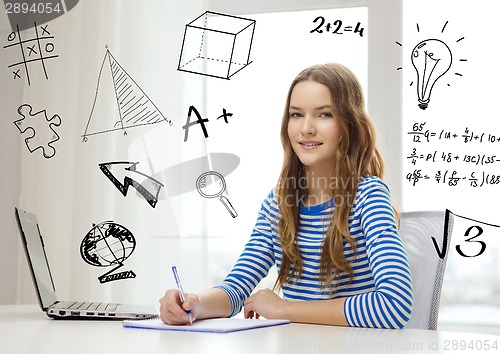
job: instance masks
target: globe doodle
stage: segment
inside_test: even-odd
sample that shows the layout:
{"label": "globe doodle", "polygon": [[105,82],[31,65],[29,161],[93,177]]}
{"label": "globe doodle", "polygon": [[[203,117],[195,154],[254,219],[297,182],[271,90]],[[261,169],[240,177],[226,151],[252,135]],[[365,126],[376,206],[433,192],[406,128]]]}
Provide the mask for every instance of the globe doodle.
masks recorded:
{"label": "globe doodle", "polygon": [[102,283],[120,279],[135,277],[134,273],[130,271],[109,275],[112,272],[122,266],[124,261],[133,253],[136,243],[134,236],[128,229],[121,225],[110,221],[106,221],[99,224],[94,224],[92,228],[86,235],[82,241],[80,248],[80,253],[84,261],[92,266],[101,267],[106,267],[115,266],[112,270],[98,278]]}

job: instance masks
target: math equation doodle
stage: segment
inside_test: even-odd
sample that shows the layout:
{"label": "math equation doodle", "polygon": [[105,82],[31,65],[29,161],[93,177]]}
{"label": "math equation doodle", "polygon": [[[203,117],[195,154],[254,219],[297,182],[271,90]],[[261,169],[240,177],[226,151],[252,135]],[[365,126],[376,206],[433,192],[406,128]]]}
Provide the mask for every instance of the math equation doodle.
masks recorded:
{"label": "math equation doodle", "polygon": [[[432,92],[435,85],[438,81],[443,81],[442,77],[451,69],[453,62],[453,53],[448,44],[444,40],[433,38],[429,38],[421,40],[415,45],[411,51],[410,59],[413,67],[416,73],[416,86],[418,105],[420,109],[424,110],[428,108]],[[448,24],[447,20],[440,31],[443,35]],[[461,37],[455,40],[455,43],[459,43],[466,37]],[[460,58],[458,62],[464,62],[468,59]],[[417,22],[417,32],[420,33],[420,27]],[[463,76],[460,72],[454,72],[458,76]],[[402,47],[402,43],[396,41],[396,44]],[[396,69],[401,70],[402,66]],[[412,86],[414,81],[409,84]],[[447,86],[451,86],[448,82]]]}
{"label": "math equation doodle", "polygon": [[23,68],[29,87],[31,84],[30,70],[41,69],[47,81],[49,78],[47,71],[47,62],[51,59],[57,58],[59,56],[54,53],[55,47],[52,41],[54,38],[48,30],[48,25],[39,26],[34,22],[34,30],[35,34],[26,38],[22,38],[18,25],[16,31],[11,32],[7,37],[8,44],[3,46],[4,49],[11,48],[18,48],[20,60],[7,66],[13,70],[13,80],[21,79],[23,74],[22,72]]}
{"label": "math equation doodle", "polygon": [[101,284],[112,281],[136,277],[136,275],[132,270],[111,274],[116,270],[124,266],[124,262],[134,252],[136,245],[136,241],[134,236],[128,229],[121,225],[111,221],[107,221],[98,224],[94,224],[91,230],[86,234],[81,243],[80,248],[80,253],[83,260],[90,265],[97,267],[113,267],[111,270],[98,277]]}
{"label": "math equation doodle", "polygon": [[[451,223],[454,216],[468,221],[473,221],[472,225],[467,228],[464,234],[464,238],[463,243],[459,241],[455,248],[456,252],[462,257],[467,258],[473,258],[483,255],[487,248],[487,245],[483,238],[488,234],[491,234],[491,230],[484,234],[484,227],[487,226],[494,228],[500,228],[500,226],[474,219],[454,213],[447,209],[446,211],[445,230],[448,230],[448,223],[451,215]],[[446,236],[443,240],[443,244],[439,245],[435,237],[430,236],[438,256],[442,259],[444,259],[449,249],[448,244],[450,240]]]}
{"label": "math equation doodle", "polygon": [[343,24],[343,21],[338,19],[331,23],[330,22],[326,22],[324,16],[318,16],[312,21],[316,26],[314,29],[310,30],[310,33],[330,33],[334,34],[339,35],[350,32],[354,34],[359,34],[360,37],[363,37],[364,31],[364,27],[362,27],[361,22],[357,22],[356,26],[353,29],[353,26]]}
{"label": "math equation doodle", "polygon": [[[107,49],[99,72],[96,92],[90,115],[83,136],[83,142],[88,141],[88,136],[122,130],[126,136],[126,129],[165,122],[172,126],[172,121],[166,118],[135,81],[123,68]],[[117,103],[117,119],[109,117],[109,109],[107,105],[111,100]],[[104,105],[104,111],[99,111],[100,116],[95,117],[99,94],[106,98]],[[109,65],[105,66],[107,58]],[[105,77],[108,79],[101,81]],[[104,92],[99,92],[101,88]]]}
{"label": "math equation doodle", "polygon": [[[427,180],[453,187],[466,184],[470,187],[494,186],[500,184],[500,173],[497,169],[500,165],[500,153],[496,152],[500,143],[500,135],[490,131],[486,132],[466,127],[461,131],[457,129],[434,129],[428,126],[427,122],[416,123],[412,124],[412,130],[406,133],[412,140],[413,146],[410,153],[404,157],[412,164],[412,170],[406,174],[406,179],[414,186],[421,181]],[[457,145],[462,144],[462,152]],[[491,172],[491,168],[497,168],[495,172]],[[436,168],[428,167],[437,164]]]}
{"label": "math equation doodle", "polygon": [[28,104],[23,104],[18,109],[18,113],[23,117],[13,122],[21,133],[24,134],[24,140],[28,150],[32,153],[37,150],[41,150],[45,158],[51,158],[55,155],[56,151],[52,144],[58,141],[60,137],[54,129],[62,124],[59,115],[53,115],[49,120],[45,109],[32,114],[33,108]]}

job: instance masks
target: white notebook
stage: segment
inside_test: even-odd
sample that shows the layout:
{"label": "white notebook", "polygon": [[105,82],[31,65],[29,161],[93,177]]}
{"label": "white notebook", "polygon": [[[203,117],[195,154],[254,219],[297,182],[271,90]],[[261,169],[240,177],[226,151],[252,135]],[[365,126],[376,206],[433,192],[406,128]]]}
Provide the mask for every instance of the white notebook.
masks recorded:
{"label": "white notebook", "polygon": [[158,318],[151,318],[153,319],[137,320],[123,320],[123,327],[163,330],[178,331],[225,333],[246,330],[280,325],[289,324],[290,320],[241,319],[243,318],[223,318],[200,320],[196,321],[191,325],[182,325],[178,326],[165,324]]}

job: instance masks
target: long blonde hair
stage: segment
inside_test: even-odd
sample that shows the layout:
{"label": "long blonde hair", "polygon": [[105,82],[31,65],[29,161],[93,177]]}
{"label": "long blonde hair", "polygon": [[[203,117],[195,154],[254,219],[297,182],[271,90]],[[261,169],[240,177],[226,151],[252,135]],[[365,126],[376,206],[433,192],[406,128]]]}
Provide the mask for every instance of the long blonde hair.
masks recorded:
{"label": "long blonde hair", "polygon": [[[311,66],[299,73],[289,88],[281,126],[281,139],[284,150],[284,160],[277,187],[277,198],[281,217],[278,224],[282,249],[282,260],[275,288],[282,287],[286,282],[298,279],[302,274],[302,258],[298,245],[299,213],[299,204],[307,195],[307,187],[289,181],[300,181],[304,176],[304,167],[293,150],[288,136],[289,108],[292,91],[299,82],[310,80],[324,85],[330,90],[333,107],[333,112],[341,131],[336,154],[335,171],[331,171],[338,182],[331,187],[335,203],[335,210],[327,228],[320,261],[320,279],[324,288],[330,288],[334,279],[342,273],[348,274],[352,282],[353,270],[344,254],[344,242],[347,241],[356,254],[356,244],[348,229],[349,214],[356,194],[360,177],[370,175],[382,178],[384,171],[383,161],[375,143],[375,128],[370,118],[365,111],[364,97],[360,83],[353,73],[343,65],[333,63]],[[297,202],[290,204],[290,199]]]}

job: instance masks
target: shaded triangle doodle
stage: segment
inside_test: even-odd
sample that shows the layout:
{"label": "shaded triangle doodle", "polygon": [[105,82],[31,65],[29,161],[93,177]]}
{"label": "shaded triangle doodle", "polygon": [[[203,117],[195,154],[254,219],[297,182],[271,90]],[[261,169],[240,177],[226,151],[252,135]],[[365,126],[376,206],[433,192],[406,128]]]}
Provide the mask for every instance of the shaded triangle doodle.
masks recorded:
{"label": "shaded triangle doodle", "polygon": [[94,135],[121,130],[126,134],[126,130],[131,128],[165,122],[172,126],[172,121],[166,118],[137,83],[124,69],[107,49],[99,72],[95,96],[89,118],[83,136],[83,141],[87,141],[88,137]]}

